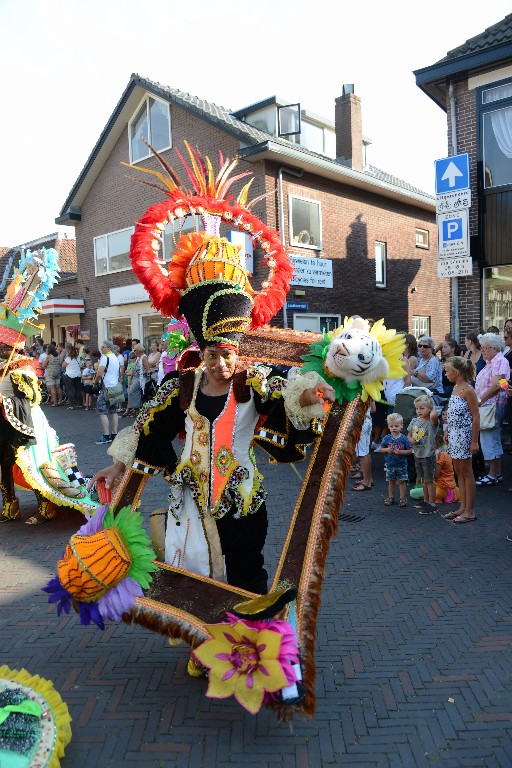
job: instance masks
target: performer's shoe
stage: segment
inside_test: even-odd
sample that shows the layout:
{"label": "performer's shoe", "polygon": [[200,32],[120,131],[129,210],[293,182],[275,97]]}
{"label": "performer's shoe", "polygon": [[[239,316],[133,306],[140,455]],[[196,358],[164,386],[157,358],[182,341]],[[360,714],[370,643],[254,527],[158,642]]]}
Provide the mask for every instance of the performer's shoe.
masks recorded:
{"label": "performer's shoe", "polygon": [[50,520],[55,518],[57,514],[56,508],[54,503],[47,500],[44,500],[41,504],[37,514],[30,517],[25,521],[26,524],[31,525],[36,525]]}
{"label": "performer's shoe", "polygon": [[192,654],[190,654],[187,665],[187,672],[190,677],[197,678],[206,677],[206,670],[200,662],[196,660]]}
{"label": "performer's shoe", "polygon": [[4,507],[0,515],[0,522],[8,522],[16,520],[20,518],[21,516],[19,509],[19,499],[15,499],[11,502],[5,502]]}

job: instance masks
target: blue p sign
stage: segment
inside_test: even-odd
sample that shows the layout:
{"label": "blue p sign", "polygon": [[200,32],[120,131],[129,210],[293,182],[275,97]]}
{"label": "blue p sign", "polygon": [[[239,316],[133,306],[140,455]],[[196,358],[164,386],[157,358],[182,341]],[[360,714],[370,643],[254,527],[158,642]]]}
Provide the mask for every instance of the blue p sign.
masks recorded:
{"label": "blue p sign", "polygon": [[463,238],[463,233],[462,218],[455,218],[453,219],[443,220],[442,225],[442,236],[443,242],[452,242]]}

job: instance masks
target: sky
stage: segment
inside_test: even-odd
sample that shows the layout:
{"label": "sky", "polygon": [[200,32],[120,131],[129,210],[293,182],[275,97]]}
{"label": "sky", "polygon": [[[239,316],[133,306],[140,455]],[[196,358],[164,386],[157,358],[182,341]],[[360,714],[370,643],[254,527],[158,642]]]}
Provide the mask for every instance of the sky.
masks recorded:
{"label": "sky", "polygon": [[[2,35],[2,118],[0,122],[2,213],[0,219],[0,246],[20,245],[59,230],[54,221],[123,92],[133,72],[234,110],[273,95],[300,102],[303,108],[334,121],[334,101],[345,83],[353,83],[362,103],[363,134],[372,140],[367,161],[433,195],[434,191],[434,160],[448,156],[445,113],[416,86],[413,71],[434,64],[451,50],[498,21],[511,11],[510,0],[465,0],[464,4],[443,1],[368,0],[364,3],[346,3],[339,0],[226,0],[222,2],[151,0],[0,0],[0,28]],[[73,238],[73,228],[59,228]]]}

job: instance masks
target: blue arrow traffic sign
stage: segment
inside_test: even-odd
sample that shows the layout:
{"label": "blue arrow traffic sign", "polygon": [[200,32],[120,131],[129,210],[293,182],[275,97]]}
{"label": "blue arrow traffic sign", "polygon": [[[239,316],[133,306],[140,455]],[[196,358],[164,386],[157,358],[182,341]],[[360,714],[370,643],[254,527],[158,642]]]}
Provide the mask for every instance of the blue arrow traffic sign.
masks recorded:
{"label": "blue arrow traffic sign", "polygon": [[441,195],[448,192],[452,192],[470,188],[469,161],[469,153],[464,153],[459,155],[437,160],[435,162],[435,171],[436,195]]}

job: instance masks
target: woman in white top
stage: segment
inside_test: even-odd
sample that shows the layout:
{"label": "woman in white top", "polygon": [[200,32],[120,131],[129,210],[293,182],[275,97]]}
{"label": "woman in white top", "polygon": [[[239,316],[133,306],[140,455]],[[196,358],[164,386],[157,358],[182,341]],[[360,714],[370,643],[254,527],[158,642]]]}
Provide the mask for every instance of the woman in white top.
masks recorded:
{"label": "woman in white top", "polygon": [[[104,387],[114,387],[119,381],[120,364],[118,358],[113,351],[114,344],[108,340],[103,342],[100,348],[101,352],[101,356],[95,378],[94,383],[97,384],[103,379],[103,385],[101,390],[98,395],[96,409],[100,417],[100,421],[102,429],[102,436],[95,442],[98,444],[110,443],[117,435],[118,421],[118,408],[117,404],[111,404],[106,401]],[[111,419],[111,428],[109,425],[109,414]]]}
{"label": "woman in white top", "polygon": [[75,407],[82,408],[81,370],[77,351],[72,344],[66,344],[66,355],[62,363],[64,370],[64,377],[69,403],[68,410],[74,410]]}

